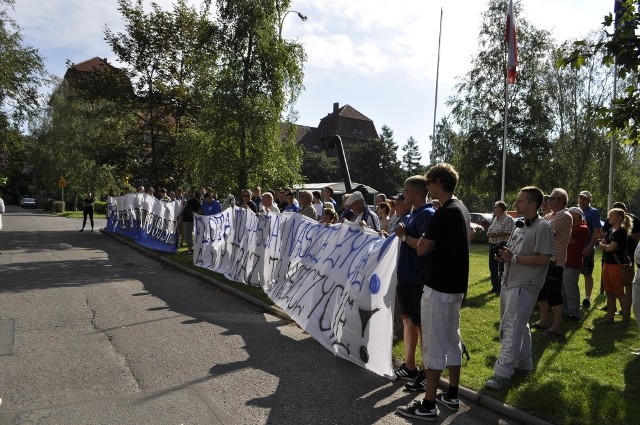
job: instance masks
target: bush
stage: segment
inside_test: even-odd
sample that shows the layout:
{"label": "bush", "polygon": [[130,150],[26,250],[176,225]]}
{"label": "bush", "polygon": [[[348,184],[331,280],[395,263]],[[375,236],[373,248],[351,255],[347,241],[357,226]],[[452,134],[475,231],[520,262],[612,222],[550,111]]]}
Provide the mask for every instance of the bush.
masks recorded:
{"label": "bush", "polygon": [[51,203],[51,207],[50,211],[54,212],[55,213],[61,213],[65,211],[64,204],[62,201],[49,200],[48,199],[47,204]]}
{"label": "bush", "polygon": [[107,208],[107,202],[100,201],[96,201],[94,204],[94,212],[97,214],[106,214]]}

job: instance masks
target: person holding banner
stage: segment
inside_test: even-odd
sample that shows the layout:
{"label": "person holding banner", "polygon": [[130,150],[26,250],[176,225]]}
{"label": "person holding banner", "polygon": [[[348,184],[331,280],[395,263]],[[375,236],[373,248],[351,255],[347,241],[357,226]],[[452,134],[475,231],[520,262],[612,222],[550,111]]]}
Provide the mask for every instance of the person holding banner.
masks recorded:
{"label": "person holding banner", "polygon": [[279,213],[280,211],[278,207],[273,204],[274,200],[273,195],[267,192],[262,195],[261,199],[261,203],[259,208],[261,213],[267,213],[265,214],[274,213]]}
{"label": "person holding banner", "polygon": [[370,211],[365,203],[364,197],[361,192],[355,190],[347,199],[345,205],[351,209],[355,217],[353,221],[364,227],[367,227],[379,233],[380,228],[377,215],[374,214]]}
{"label": "person holding banner", "polygon": [[424,371],[419,372],[415,360],[415,355],[421,333],[421,320],[420,301],[423,290],[423,278],[428,271],[428,262],[417,253],[417,244],[421,235],[427,232],[435,211],[427,200],[428,189],[425,176],[417,175],[408,178],[404,184],[404,201],[414,209],[395,229],[395,233],[401,241],[397,263],[397,285],[396,290],[398,305],[403,325],[403,337],[405,352],[405,362],[394,371],[397,380],[402,379],[411,379],[415,381],[404,387],[411,391],[423,391],[426,387],[426,376]]}
{"label": "person holding banner", "polygon": [[[439,163],[429,169],[426,176],[429,196],[438,199],[442,206],[434,213],[426,233],[420,237],[416,245],[418,255],[423,256],[429,254],[431,258],[431,265],[428,270],[421,302],[422,347],[423,363],[426,368],[427,383],[423,401],[416,400],[407,406],[400,406],[396,409],[400,415],[430,421],[436,420],[438,416],[437,402],[454,411],[459,410],[458,390],[462,357],[462,345],[460,331],[460,306],[468,287],[469,265],[469,237],[470,219],[468,211],[464,204],[453,195],[459,178],[457,172],[451,164]],[[449,370],[449,387],[446,393],[437,393],[437,386],[444,366]]]}

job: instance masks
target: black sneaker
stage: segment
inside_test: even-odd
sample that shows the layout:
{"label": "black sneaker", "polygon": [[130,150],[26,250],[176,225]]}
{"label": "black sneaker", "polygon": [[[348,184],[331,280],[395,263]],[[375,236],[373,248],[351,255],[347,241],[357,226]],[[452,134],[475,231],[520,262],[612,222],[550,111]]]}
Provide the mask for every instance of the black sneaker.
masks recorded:
{"label": "black sneaker", "polygon": [[405,389],[409,391],[425,391],[427,382],[426,376],[426,372],[421,370],[418,373],[414,379],[413,382],[405,384]]}
{"label": "black sneaker", "polygon": [[590,300],[588,299],[584,299],[582,302],[582,307],[585,308],[590,308],[591,306]]}
{"label": "black sneaker", "polygon": [[459,409],[459,399],[456,398],[452,399],[447,396],[446,393],[440,393],[436,395],[436,402],[441,404],[453,411],[458,411]]}
{"label": "black sneaker", "polygon": [[437,418],[439,413],[437,407],[429,410],[423,407],[422,402],[415,399],[412,403],[407,406],[397,406],[397,412],[401,415],[406,417],[413,418],[428,421],[435,421]]}
{"label": "black sneaker", "polygon": [[396,380],[405,379],[409,380],[413,380],[416,376],[418,374],[418,370],[417,368],[413,369],[409,369],[404,362],[400,367],[394,370],[394,373],[396,377]]}

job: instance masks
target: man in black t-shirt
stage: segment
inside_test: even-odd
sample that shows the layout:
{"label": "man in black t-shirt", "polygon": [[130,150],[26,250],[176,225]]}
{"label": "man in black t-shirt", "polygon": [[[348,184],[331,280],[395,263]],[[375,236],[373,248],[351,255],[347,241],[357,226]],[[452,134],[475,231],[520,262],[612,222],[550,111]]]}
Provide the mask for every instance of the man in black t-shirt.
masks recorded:
{"label": "man in black t-shirt", "polygon": [[[426,393],[422,402],[416,400],[408,406],[401,406],[397,408],[399,415],[426,420],[436,420],[438,415],[437,402],[452,410],[459,410],[458,391],[462,353],[462,343],[460,335],[460,307],[468,286],[469,262],[469,241],[470,217],[467,209],[461,201],[454,196],[454,191],[458,181],[458,174],[451,164],[441,163],[430,168],[426,176],[430,197],[440,201],[441,206],[434,214],[426,234],[420,238],[417,247],[418,255],[431,255],[431,267],[426,279],[421,305],[422,323],[422,355],[427,377]],[[445,366],[449,371],[449,387],[447,391],[437,394],[437,387],[441,373]]]}

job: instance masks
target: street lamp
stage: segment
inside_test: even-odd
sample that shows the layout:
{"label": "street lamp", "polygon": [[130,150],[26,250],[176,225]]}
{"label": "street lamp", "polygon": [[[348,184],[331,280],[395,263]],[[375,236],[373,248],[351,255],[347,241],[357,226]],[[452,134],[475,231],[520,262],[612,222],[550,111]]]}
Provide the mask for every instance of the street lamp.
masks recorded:
{"label": "street lamp", "polygon": [[294,10],[287,10],[281,19],[279,25],[279,38],[282,39],[282,29],[284,21],[287,15],[292,12],[297,14],[299,18],[303,21],[307,21],[308,17],[302,13]]}

